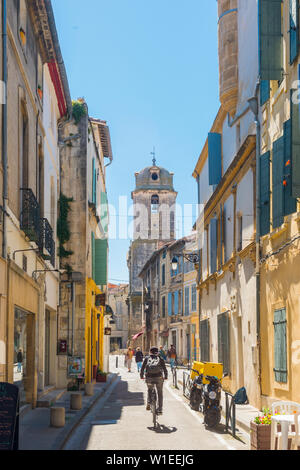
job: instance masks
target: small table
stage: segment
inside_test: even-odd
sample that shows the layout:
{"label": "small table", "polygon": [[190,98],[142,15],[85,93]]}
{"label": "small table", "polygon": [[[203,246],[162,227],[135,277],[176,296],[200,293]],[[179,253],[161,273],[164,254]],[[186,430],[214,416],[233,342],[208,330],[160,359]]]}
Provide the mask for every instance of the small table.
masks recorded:
{"label": "small table", "polygon": [[[294,419],[294,415],[273,415],[275,416],[271,416],[272,423],[271,438],[271,447],[273,450],[274,434],[274,427],[278,425],[276,424],[281,424],[282,442],[282,450],[288,450],[288,436],[289,426],[295,422]],[[298,416],[299,425],[300,423],[300,416]]]}

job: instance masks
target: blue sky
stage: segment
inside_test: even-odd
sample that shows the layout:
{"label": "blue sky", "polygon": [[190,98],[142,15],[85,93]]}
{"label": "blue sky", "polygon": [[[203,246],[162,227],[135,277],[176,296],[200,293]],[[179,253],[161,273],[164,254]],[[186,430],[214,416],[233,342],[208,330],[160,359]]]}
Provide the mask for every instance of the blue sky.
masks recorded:
{"label": "blue sky", "polygon": [[[151,164],[152,160],[150,153],[155,145],[158,164],[174,172],[174,186],[178,194],[178,204],[197,204],[197,185],[191,175],[219,106],[219,97],[217,43],[217,2],[213,0],[116,0],[52,0],[61,48],[67,71],[72,98],[84,97],[88,104],[90,116],[106,120],[110,128],[114,160],[113,164],[107,169],[107,183],[109,202],[118,209],[119,196],[127,196],[129,204],[135,181],[134,173]],[[110,244],[109,281],[128,281],[126,255],[129,245],[129,240],[112,240]]]}

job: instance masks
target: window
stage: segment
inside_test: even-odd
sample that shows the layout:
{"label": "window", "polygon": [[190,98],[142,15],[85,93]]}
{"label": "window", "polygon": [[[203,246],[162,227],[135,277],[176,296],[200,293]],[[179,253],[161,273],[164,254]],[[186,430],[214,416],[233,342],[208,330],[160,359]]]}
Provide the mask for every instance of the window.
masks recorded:
{"label": "window", "polygon": [[29,171],[28,164],[29,166],[28,155],[28,117],[25,105],[22,101],[21,105],[20,120],[20,140],[19,151],[20,173],[20,189],[28,189],[29,183]]}
{"label": "window", "polygon": [[22,47],[24,51],[26,50],[27,38],[27,15],[26,4],[26,0],[19,0],[18,9],[18,21],[19,37]]}
{"label": "window", "polygon": [[286,309],[279,309],[274,312],[274,365],[275,381],[281,383],[287,383],[287,354],[286,331],[286,323],[287,325],[286,316]]}
{"label": "window", "polygon": [[151,198],[151,212],[154,213],[158,213],[159,209],[159,199],[158,195],[153,195]]}
{"label": "window", "polygon": [[223,364],[224,369],[224,373],[230,373],[230,341],[229,320],[229,316],[228,312],[218,315],[218,362]]}
{"label": "window", "polygon": [[184,291],[185,303],[185,308],[184,313],[187,317],[190,313],[189,308],[189,297],[190,289],[189,287],[185,287]]}
{"label": "window", "polygon": [[197,310],[197,292],[196,285],[193,285],[192,288],[192,312],[196,312]]}
{"label": "window", "polygon": [[217,235],[218,229],[218,221],[216,218],[211,220],[210,225],[210,274],[214,274],[217,270],[217,255],[218,239]]}
{"label": "window", "polygon": [[[40,99],[41,103],[43,102],[43,65],[40,54],[37,54],[37,92]],[[52,111],[53,105],[52,107],[51,105],[51,113]],[[51,118],[52,120],[52,115]]]}
{"label": "window", "polygon": [[205,320],[200,322],[200,347],[201,361],[209,362],[210,358],[210,334],[209,321]]}
{"label": "window", "polygon": [[162,317],[165,318],[166,314],[166,299],[164,295],[162,298]]}
{"label": "window", "polygon": [[237,251],[241,251],[243,248],[243,218],[242,214],[238,214],[237,227],[238,232],[237,235]]}
{"label": "window", "polygon": [[259,5],[259,74],[262,80],[282,80],[283,51],[282,28],[282,0],[260,0]]}

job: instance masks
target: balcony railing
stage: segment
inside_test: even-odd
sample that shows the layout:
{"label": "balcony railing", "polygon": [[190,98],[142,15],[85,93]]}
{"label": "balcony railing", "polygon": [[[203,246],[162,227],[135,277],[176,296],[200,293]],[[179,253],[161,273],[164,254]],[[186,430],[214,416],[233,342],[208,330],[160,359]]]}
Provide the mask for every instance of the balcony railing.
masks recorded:
{"label": "balcony railing", "polygon": [[40,208],[39,204],[34,195],[31,189],[21,189],[22,199],[22,207],[20,221],[20,226],[30,241],[33,241],[39,244],[40,236]]}
{"label": "balcony railing", "polygon": [[48,259],[51,263],[54,268],[55,266],[55,243],[53,237],[53,232],[52,228],[50,224],[46,218],[42,218],[41,220],[40,218],[40,235],[39,248],[42,255],[44,259]]}

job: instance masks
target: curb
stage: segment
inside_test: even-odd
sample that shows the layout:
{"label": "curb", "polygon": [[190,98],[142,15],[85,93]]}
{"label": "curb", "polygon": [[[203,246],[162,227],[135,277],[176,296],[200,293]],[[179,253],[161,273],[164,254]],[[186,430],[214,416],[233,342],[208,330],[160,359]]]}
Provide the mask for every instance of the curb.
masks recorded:
{"label": "curb", "polygon": [[98,400],[102,398],[112,386],[117,379],[119,378],[119,374],[112,373],[108,378],[107,387],[103,388],[98,394],[94,396],[91,402],[82,410],[78,414],[74,420],[66,426],[65,426],[61,432],[55,440],[53,446],[52,444],[51,450],[62,450],[71,435],[84,418],[91,410]]}

